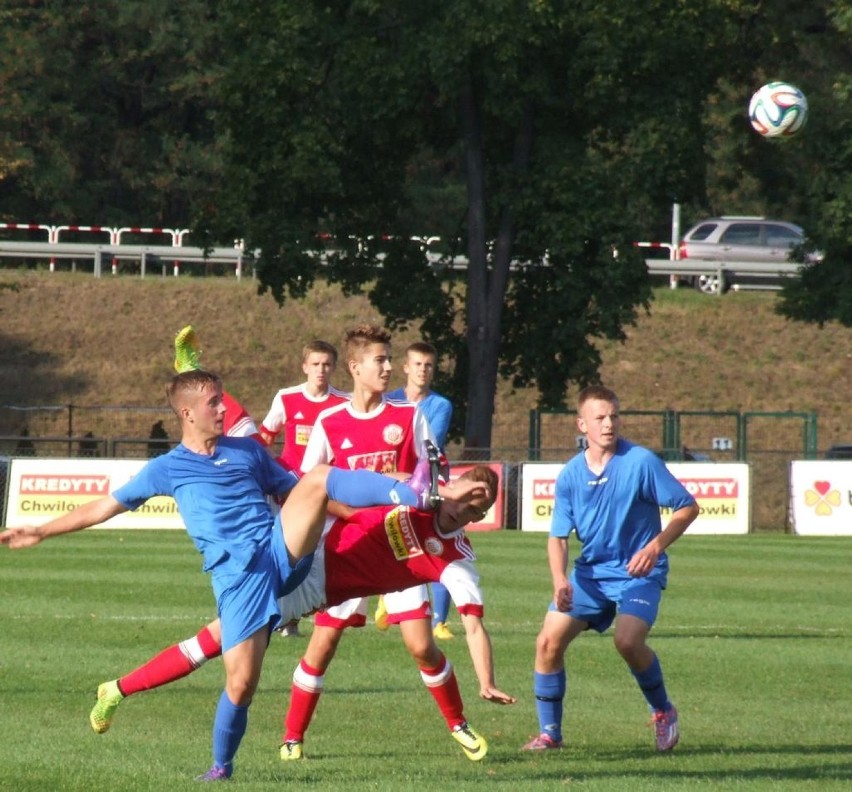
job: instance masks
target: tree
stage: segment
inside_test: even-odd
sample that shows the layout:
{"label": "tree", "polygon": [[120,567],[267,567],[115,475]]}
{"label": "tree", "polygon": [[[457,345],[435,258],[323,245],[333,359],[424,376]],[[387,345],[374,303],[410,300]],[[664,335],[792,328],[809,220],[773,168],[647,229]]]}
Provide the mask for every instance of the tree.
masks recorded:
{"label": "tree", "polygon": [[[460,0],[425,4],[402,2],[229,2],[223,15],[240,47],[229,55],[222,101],[232,144],[227,154],[235,188],[227,215],[244,221],[250,245],[261,248],[260,282],[280,301],[303,294],[317,274],[316,259],[307,253],[318,231],[333,231],[336,241],[322,272],[352,291],[370,283],[370,297],[394,328],[418,321],[421,332],[455,363],[450,381],[439,384],[467,408],[464,435],[468,450],[489,448],[497,376],[509,377],[516,386],[537,385],[542,406],[563,405],[568,382],[586,383],[597,378],[596,338],[620,338],[651,295],[644,266],[630,246],[652,215],[678,195],[700,193],[700,110],[725,55],[722,45],[732,23],[715,2],[697,11],[673,8],[663,1],[630,6],[619,2],[529,2]],[[439,216],[437,230],[410,227],[410,202],[435,170],[443,170],[442,185],[464,184],[464,216]],[[463,284],[456,269],[430,265],[420,245],[408,243],[409,236],[439,233],[446,242],[444,264],[461,253],[468,261]]]}
{"label": "tree", "polygon": [[0,102],[0,208],[6,220],[164,226],[187,224],[207,197],[221,167],[213,123],[215,107],[209,87],[216,81],[219,26],[215,25],[214,3],[196,0],[176,4],[162,0],[112,0],[95,3],[33,2],[10,0],[0,13]]}
{"label": "tree", "polygon": [[846,0],[822,4],[812,24],[810,40],[796,52],[796,65],[808,81],[807,93],[811,110],[808,125],[800,136],[808,167],[796,174],[794,185],[804,193],[809,212],[807,227],[812,238],[810,249],[799,251],[800,261],[817,248],[823,255],[821,262],[804,266],[800,277],[785,286],[778,307],[779,313],[792,319],[821,324],[833,320],[852,327],[852,166],[852,25],[852,3]]}

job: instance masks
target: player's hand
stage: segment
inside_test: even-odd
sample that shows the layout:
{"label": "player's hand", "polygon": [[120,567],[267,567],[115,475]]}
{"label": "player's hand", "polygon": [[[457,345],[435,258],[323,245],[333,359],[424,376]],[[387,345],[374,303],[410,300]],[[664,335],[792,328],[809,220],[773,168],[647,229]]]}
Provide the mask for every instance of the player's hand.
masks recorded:
{"label": "player's hand", "polygon": [[553,600],[558,611],[565,612],[570,610],[573,604],[573,589],[569,581],[565,581],[564,585],[555,588]]}
{"label": "player's hand", "polygon": [[0,544],[8,546],[11,549],[20,549],[33,546],[41,542],[43,538],[36,528],[28,527],[23,528],[10,528],[0,532]]}
{"label": "player's hand", "polygon": [[516,698],[507,694],[492,686],[481,688],[479,694],[481,698],[496,704],[503,705],[507,705],[516,703]]}
{"label": "player's hand", "polygon": [[472,494],[479,494],[486,498],[490,498],[490,493],[487,486],[483,482],[464,479],[455,479],[446,484],[439,483],[439,495],[444,499],[459,501]]}
{"label": "player's hand", "polygon": [[652,572],[656,565],[659,558],[660,553],[653,545],[649,544],[635,553],[628,563],[626,568],[628,573],[634,577],[646,577]]}

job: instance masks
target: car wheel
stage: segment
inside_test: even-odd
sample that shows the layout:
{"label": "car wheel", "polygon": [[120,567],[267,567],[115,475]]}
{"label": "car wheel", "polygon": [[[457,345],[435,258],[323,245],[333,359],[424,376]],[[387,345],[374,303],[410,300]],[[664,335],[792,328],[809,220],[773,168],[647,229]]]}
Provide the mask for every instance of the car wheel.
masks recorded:
{"label": "car wheel", "polygon": [[693,283],[696,289],[702,293],[714,295],[724,292],[726,285],[724,280],[720,273],[711,275],[703,274],[695,277]]}

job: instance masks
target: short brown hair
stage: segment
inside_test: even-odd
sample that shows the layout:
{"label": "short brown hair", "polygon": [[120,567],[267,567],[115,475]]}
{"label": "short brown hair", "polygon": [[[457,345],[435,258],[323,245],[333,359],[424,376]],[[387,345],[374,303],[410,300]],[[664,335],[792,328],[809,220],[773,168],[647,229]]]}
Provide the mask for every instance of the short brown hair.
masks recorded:
{"label": "short brown hair", "polygon": [[331,344],[323,340],[315,339],[305,345],[302,350],[302,363],[306,362],[308,357],[313,353],[318,353],[327,354],[331,356],[334,365],[337,365],[338,355],[337,349]]}
{"label": "short brown hair", "polygon": [[482,465],[477,465],[467,471],[458,478],[482,483],[486,486],[489,494],[487,502],[486,510],[492,506],[497,497],[499,485],[499,478],[496,472],[490,467]]}
{"label": "short brown hair", "polygon": [[391,345],[391,333],[378,325],[362,324],[347,331],[344,336],[344,350],[347,362],[353,360],[359,359],[367,347],[376,344]]}
{"label": "short brown hair", "polygon": [[198,369],[175,374],[166,386],[166,393],[169,404],[173,411],[179,416],[179,404],[188,392],[199,392],[209,387],[222,388],[222,380],[217,374]]}
{"label": "short brown hair", "polygon": [[600,384],[594,384],[585,387],[579,392],[577,403],[578,413],[582,410],[583,405],[588,401],[593,400],[598,400],[618,404],[619,400],[614,391]]}
{"label": "short brown hair", "polygon": [[437,350],[431,343],[423,341],[417,341],[410,344],[406,349],[406,355],[411,352],[427,355],[431,355],[437,362]]}

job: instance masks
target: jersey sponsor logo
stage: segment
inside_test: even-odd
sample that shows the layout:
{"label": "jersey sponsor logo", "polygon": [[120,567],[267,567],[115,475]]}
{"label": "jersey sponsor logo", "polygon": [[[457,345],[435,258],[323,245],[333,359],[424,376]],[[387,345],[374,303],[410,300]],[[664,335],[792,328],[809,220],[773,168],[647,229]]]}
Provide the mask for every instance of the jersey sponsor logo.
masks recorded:
{"label": "jersey sponsor logo", "polygon": [[298,424],[295,428],[295,443],[300,446],[306,446],[312,430],[312,425]]}
{"label": "jersey sponsor logo", "polygon": [[397,424],[389,424],[383,428],[382,434],[383,440],[390,445],[397,445],[401,444],[404,438],[404,432],[402,427]]}
{"label": "jersey sponsor logo", "polygon": [[444,544],[437,537],[428,537],[425,541],[425,549],[428,554],[435,556],[441,556],[444,551]]}
{"label": "jersey sponsor logo", "polygon": [[346,461],[351,470],[364,469],[382,473],[389,473],[396,472],[397,468],[397,458],[396,451],[385,451],[381,452],[348,456]]}
{"label": "jersey sponsor logo", "polygon": [[396,508],[386,515],[384,523],[387,537],[395,558],[399,561],[403,561],[423,555],[423,551],[411,521],[408,509],[404,508]]}

